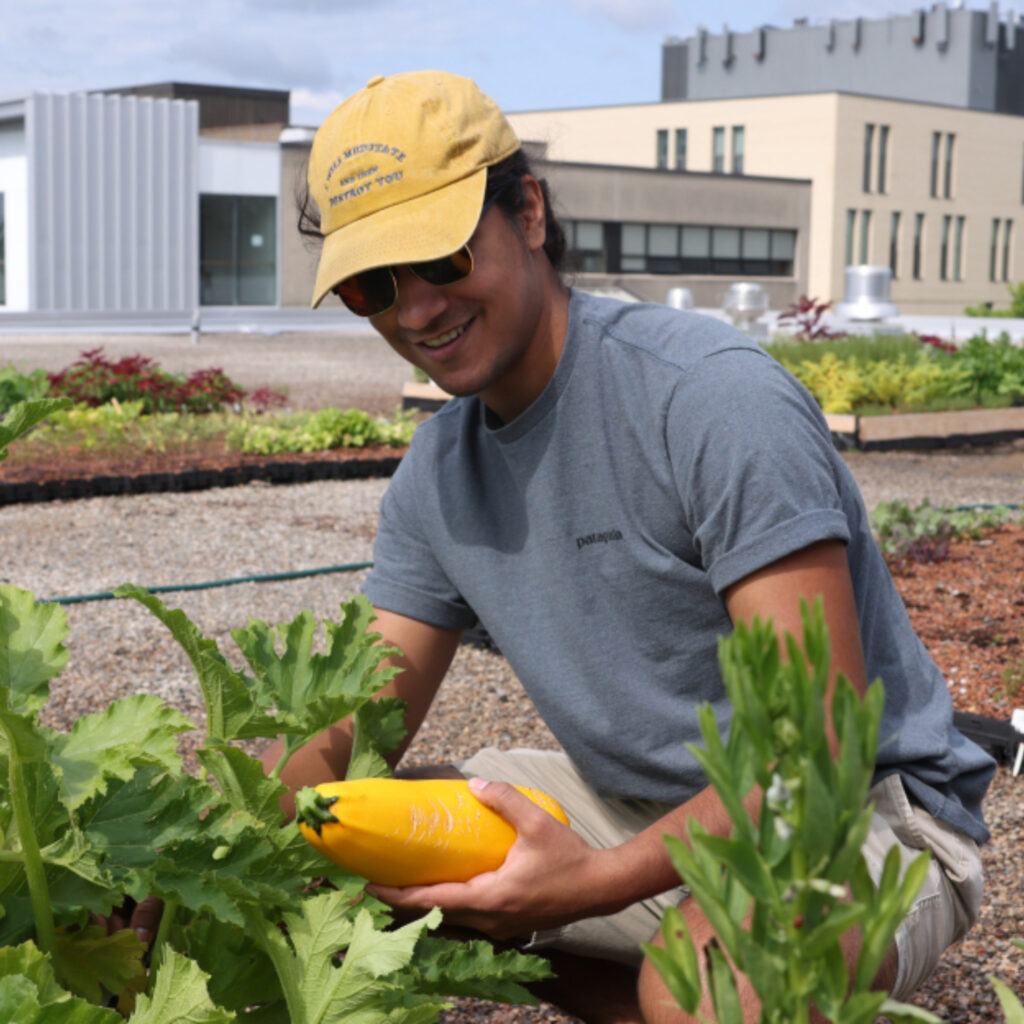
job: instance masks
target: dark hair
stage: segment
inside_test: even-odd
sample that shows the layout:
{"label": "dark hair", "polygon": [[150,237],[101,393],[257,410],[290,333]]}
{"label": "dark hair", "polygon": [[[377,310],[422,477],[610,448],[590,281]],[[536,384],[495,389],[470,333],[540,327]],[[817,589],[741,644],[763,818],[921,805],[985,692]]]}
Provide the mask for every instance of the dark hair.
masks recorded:
{"label": "dark hair", "polygon": [[[510,218],[520,212],[525,204],[525,195],[522,183],[523,175],[534,175],[528,158],[523,150],[519,149],[503,160],[489,167],[484,201],[493,200]],[[566,238],[562,227],[554,214],[548,185],[545,179],[537,179],[540,186],[544,204],[545,222],[545,237],[543,248],[555,272],[561,272],[566,253]]]}
{"label": "dark hair", "polygon": [[[520,212],[525,204],[525,195],[521,180],[525,174],[534,177],[528,157],[520,148],[506,158],[489,167],[484,198],[485,203],[492,200],[510,217]],[[547,183],[544,179],[538,179],[544,203],[545,221],[545,239],[543,248],[556,274],[562,270],[566,252],[566,240],[564,232],[554,213]],[[296,193],[298,212],[297,230],[305,237],[322,241],[319,210],[309,191],[304,174]]]}

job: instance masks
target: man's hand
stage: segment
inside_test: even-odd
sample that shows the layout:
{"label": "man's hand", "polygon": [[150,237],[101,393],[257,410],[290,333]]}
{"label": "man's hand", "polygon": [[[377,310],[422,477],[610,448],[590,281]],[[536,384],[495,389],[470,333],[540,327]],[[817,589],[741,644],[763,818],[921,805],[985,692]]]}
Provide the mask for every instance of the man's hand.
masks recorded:
{"label": "man's hand", "polygon": [[127,900],[123,906],[113,909],[109,916],[93,915],[92,923],[104,928],[108,935],[129,928],[135,932],[143,944],[147,946],[154,940],[163,912],[164,905],[162,900],[154,896],[149,896],[138,902]]}
{"label": "man's hand", "polygon": [[592,915],[613,912],[621,907],[600,906],[606,853],[595,849],[576,833],[556,820],[508,783],[470,779],[470,789],[479,801],[497,812],[515,828],[518,836],[500,869],[476,876],[467,882],[403,887],[368,885],[368,892],[398,909],[426,911],[438,905],[444,913],[445,923],[473,928],[497,939],[518,937]]}

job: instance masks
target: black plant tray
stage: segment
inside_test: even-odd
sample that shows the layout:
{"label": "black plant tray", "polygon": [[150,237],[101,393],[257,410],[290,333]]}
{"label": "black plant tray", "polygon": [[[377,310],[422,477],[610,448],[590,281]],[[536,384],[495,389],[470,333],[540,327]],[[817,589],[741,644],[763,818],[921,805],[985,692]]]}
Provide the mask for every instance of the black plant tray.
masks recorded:
{"label": "black plant tray", "polygon": [[103,496],[172,492],[186,492],[214,488],[231,487],[258,481],[274,484],[291,484],[330,480],[348,480],[392,476],[400,461],[400,456],[375,459],[354,459],[338,461],[272,462],[232,466],[219,469],[198,469],[130,475],[108,475],[35,482],[0,482],[0,506],[21,503],[56,501]]}

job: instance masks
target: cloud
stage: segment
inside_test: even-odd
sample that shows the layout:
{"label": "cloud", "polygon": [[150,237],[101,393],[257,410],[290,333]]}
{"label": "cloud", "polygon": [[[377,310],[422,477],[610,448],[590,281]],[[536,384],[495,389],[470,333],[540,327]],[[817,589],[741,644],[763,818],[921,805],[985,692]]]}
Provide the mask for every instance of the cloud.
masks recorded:
{"label": "cloud", "polygon": [[230,27],[210,26],[204,31],[181,36],[168,47],[167,54],[171,61],[178,64],[191,64],[201,76],[217,82],[232,81],[257,86],[288,88],[293,86],[311,89],[325,89],[334,85],[334,76],[319,44],[303,42],[274,33],[238,25]]}
{"label": "cloud", "polygon": [[318,124],[345,99],[348,93],[335,90],[316,91],[304,88],[291,89],[290,98],[291,121],[297,124]]}
{"label": "cloud", "polygon": [[668,30],[678,25],[681,15],[678,4],[672,0],[572,0],[572,6],[577,12],[585,17],[598,16],[608,19],[621,29],[631,32],[658,30]]}

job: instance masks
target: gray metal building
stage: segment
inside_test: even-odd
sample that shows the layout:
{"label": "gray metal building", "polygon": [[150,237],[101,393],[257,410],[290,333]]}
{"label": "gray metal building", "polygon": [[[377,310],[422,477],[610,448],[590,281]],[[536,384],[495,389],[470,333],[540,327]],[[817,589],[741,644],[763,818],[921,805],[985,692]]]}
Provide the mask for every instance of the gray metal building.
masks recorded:
{"label": "gray metal building", "polygon": [[984,111],[1024,115],[1024,32],[1013,11],[1001,19],[997,2],[980,11],[938,3],[904,14],[876,20],[861,18],[812,24],[801,18],[791,28],[766,25],[749,32],[710,32],[703,28],[689,38],[669,37],[662,47],[662,100],[714,100],[834,92],[841,92]]}

